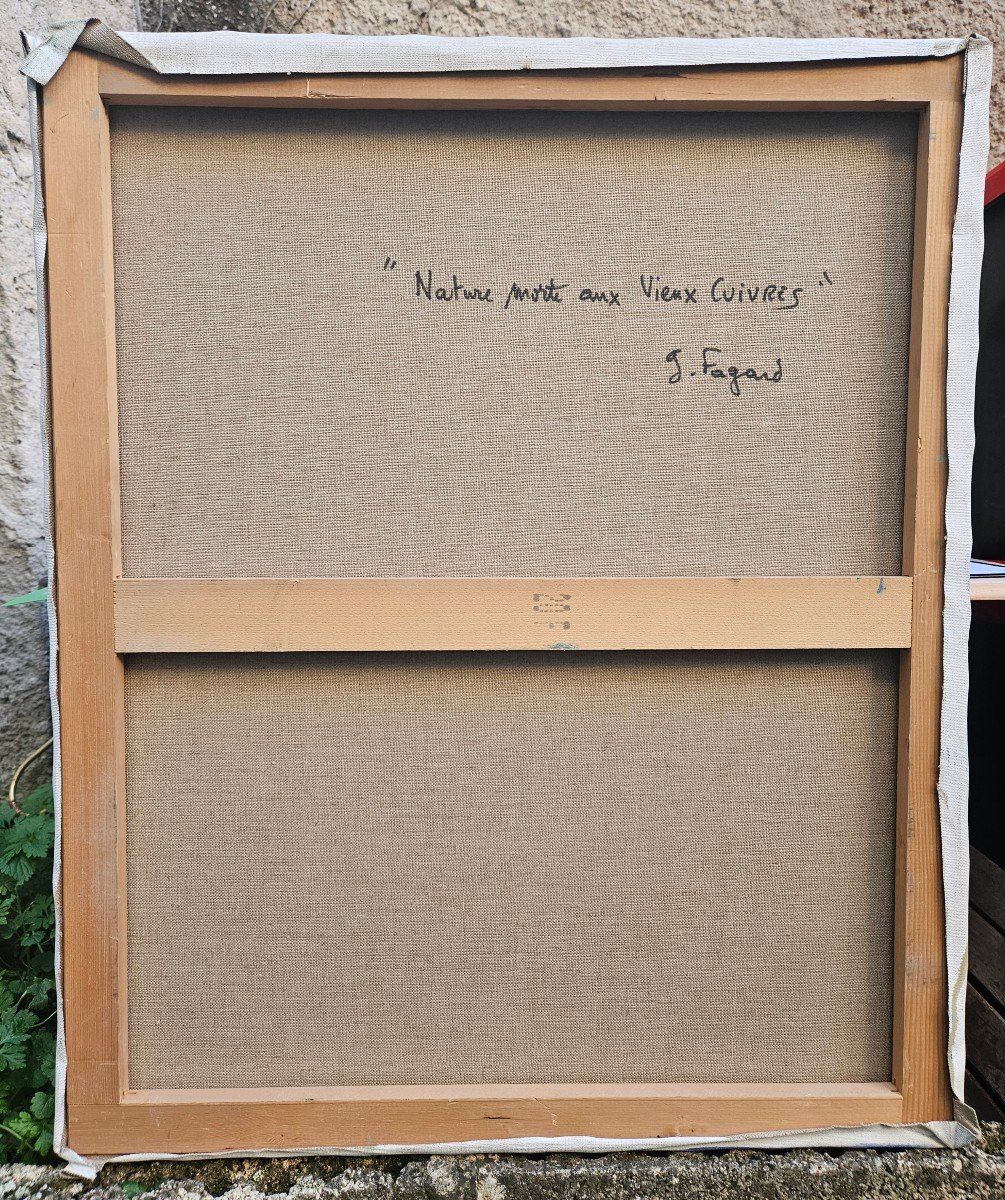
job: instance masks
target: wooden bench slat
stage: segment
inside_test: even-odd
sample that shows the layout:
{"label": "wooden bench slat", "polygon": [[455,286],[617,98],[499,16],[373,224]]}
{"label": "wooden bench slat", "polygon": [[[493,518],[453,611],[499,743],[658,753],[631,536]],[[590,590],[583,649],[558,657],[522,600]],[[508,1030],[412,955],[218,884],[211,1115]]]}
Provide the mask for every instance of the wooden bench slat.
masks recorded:
{"label": "wooden bench slat", "polygon": [[970,909],[970,949],[969,962],[971,975],[1001,1008],[1005,1011],[1005,935],[989,922],[975,908]]}
{"label": "wooden bench slat", "polygon": [[968,1059],[980,1073],[986,1085],[998,1103],[1005,1104],[1005,1016],[995,1010],[989,1003],[971,984],[967,992],[967,1037]]}
{"label": "wooden bench slat", "polygon": [[1005,870],[975,847],[971,846],[970,902],[984,917],[1001,931],[1005,933]]}
{"label": "wooden bench slat", "polygon": [[996,1122],[1005,1121],[1005,1109],[972,1071],[968,1069],[965,1076],[965,1100],[976,1112],[979,1119],[984,1122]]}

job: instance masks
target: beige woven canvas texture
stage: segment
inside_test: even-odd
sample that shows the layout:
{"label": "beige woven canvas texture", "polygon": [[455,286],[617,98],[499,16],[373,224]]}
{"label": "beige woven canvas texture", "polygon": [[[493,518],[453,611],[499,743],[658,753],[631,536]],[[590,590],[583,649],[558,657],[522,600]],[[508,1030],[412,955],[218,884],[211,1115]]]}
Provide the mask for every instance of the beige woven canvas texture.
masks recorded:
{"label": "beige woven canvas texture", "polygon": [[889,1079],[890,1061],[897,660],[893,652],[633,653],[135,657],[128,660],[126,682],[130,1083],[133,1087],[296,1086],[511,1082],[867,1081]]}
{"label": "beige woven canvas texture", "polygon": [[[899,572],[916,119],[910,114],[752,114],[255,111],[116,107],[110,110],[125,573],[134,576],[356,576],[853,574]],[[418,296],[417,272],[431,288],[492,290],[490,302]],[[741,379],[735,395],[727,368],[773,374],[781,363],[779,381]],[[513,284],[540,294],[504,305]],[[581,302],[584,287],[608,299]]]}

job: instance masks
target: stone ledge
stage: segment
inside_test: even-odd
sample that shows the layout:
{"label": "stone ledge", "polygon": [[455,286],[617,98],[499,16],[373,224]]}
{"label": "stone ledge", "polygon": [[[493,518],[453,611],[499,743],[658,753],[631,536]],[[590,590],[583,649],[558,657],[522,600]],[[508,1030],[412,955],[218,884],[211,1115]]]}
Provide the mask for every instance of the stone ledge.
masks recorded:
{"label": "stone ledge", "polygon": [[717,1154],[622,1154],[594,1157],[563,1155],[362,1159],[330,1158],[251,1159],[111,1165],[94,1185],[72,1179],[56,1168],[15,1165],[0,1166],[0,1200],[137,1200],[141,1195],[163,1200],[261,1200],[264,1196],[295,1200],[712,1200],[817,1200],[999,1200],[1005,1196],[1005,1126],[987,1126],[983,1142],[964,1151],[732,1152]]}

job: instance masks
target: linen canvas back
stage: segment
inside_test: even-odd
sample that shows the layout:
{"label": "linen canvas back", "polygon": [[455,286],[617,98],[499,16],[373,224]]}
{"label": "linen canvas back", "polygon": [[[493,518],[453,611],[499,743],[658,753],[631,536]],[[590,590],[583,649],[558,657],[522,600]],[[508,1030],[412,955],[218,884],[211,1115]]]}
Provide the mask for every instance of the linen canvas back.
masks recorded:
{"label": "linen canvas back", "polygon": [[126,672],[130,1083],[140,1088],[520,1083],[857,1082],[888,1078],[890,1070],[897,661],[891,651],[770,654],[660,653],[342,655],[133,657]]}
{"label": "linen canvas back", "polygon": [[[916,118],[905,115],[319,112],[125,109],[111,113],[124,574],[128,576],[351,576],[893,574],[900,572]],[[893,655],[880,654],[480,655],[129,658],[125,669],[130,1082],[140,1088],[503,1083],[858,1082],[890,1077],[896,673]]]}
{"label": "linen canvas back", "polygon": [[121,107],[111,113],[124,571],[129,576],[367,576],[888,574],[900,571],[916,115],[891,113],[312,112]]}

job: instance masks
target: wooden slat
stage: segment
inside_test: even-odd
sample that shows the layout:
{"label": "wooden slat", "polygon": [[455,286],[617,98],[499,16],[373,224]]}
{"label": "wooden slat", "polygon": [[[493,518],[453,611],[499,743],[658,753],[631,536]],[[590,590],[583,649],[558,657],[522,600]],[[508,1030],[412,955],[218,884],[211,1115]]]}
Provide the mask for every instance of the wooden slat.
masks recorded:
{"label": "wooden slat", "polygon": [[118,580],[115,585],[116,646],[119,652],[452,650],[904,647],[910,643],[912,581],[907,577],[808,578],[534,579],[168,580]]}
{"label": "wooden slat", "polygon": [[903,655],[900,685],[894,969],[894,1080],[905,1094],[904,1120],[910,1122],[949,1119],[953,1113],[947,1061],[947,981],[937,786],[941,684],[944,501],[947,476],[945,388],[947,365],[947,327],[950,265],[962,118],[962,60],[956,58],[932,67],[952,80],[953,101],[934,101],[919,122],[905,488],[903,574],[914,576],[912,648]]}
{"label": "wooden slat", "polygon": [[1005,577],[989,577],[987,578],[972,578],[970,582],[970,596],[972,601],[1005,601]]}
{"label": "wooden slat", "polygon": [[535,1136],[584,1136],[635,1138],[721,1134],[900,1121],[902,1099],[888,1083],[833,1085],[718,1085],[683,1087],[495,1087],[438,1089],[419,1094],[420,1089],[344,1089],[336,1100],[330,1090],[299,1099],[294,1092],[262,1093],[258,1101],[247,1099],[249,1093],[133,1093],[121,1105],[85,1107],[71,1113],[70,1141],[80,1153],[100,1153],[289,1149],[306,1146],[416,1145]]}
{"label": "wooden slat", "polygon": [[979,1119],[985,1122],[999,1122],[1005,1120],[1005,1106],[997,1099],[972,1070],[968,1069],[965,1074],[965,1100],[976,1112]]}
{"label": "wooden slat", "polygon": [[971,846],[970,900],[972,905],[977,908],[986,919],[1005,933],[1005,870],[975,847]]}
{"label": "wooden slat", "polygon": [[270,77],[210,77],[163,78],[122,63],[100,60],[100,91],[113,104],[190,104],[220,106],[379,108],[384,107],[490,109],[501,108],[735,110],[850,110],[919,107],[932,99],[955,100],[953,72],[933,71],[931,61],[903,59],[883,62],[646,69],[635,72],[587,71],[481,72],[432,75],[395,74]]}
{"label": "wooden slat", "polygon": [[999,1007],[1005,1010],[1005,935],[982,917],[973,907],[970,911],[969,930],[969,965],[971,978],[976,981]]}
{"label": "wooden slat", "polygon": [[1001,1058],[1005,1051],[1005,871],[977,849],[971,846],[971,892],[969,964],[971,978],[995,1001],[992,1005],[971,986],[968,992],[967,1021],[967,1057],[978,1076],[968,1069],[966,1096],[983,1120],[1001,1120],[1005,1115],[1005,1087],[1001,1076],[1005,1066]]}
{"label": "wooden slat", "polygon": [[986,1085],[999,1103],[1005,1101],[1005,1015],[998,1011],[971,985],[967,991],[966,1028],[968,1058],[980,1074]]}
{"label": "wooden slat", "polygon": [[110,1102],[120,1093],[120,1075],[119,972],[122,965],[119,826],[124,795],[123,670],[114,648],[112,578],[117,569],[118,524],[114,462],[116,390],[108,121],[97,94],[96,60],[73,54],[44,92],[42,112],[46,210],[55,545],[57,564],[55,598],[59,629],[58,678],[61,754],[63,989],[69,1063],[67,1085],[70,1105]]}

